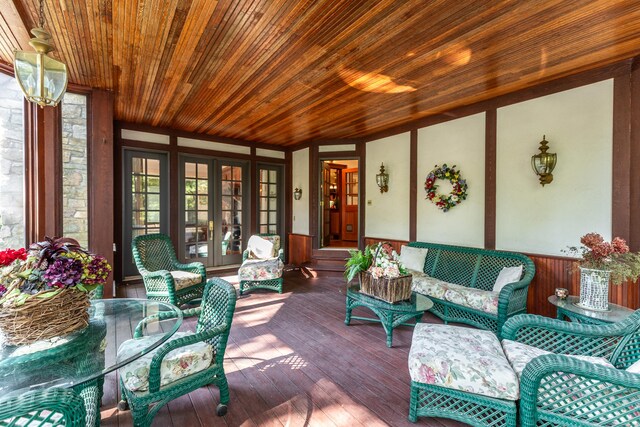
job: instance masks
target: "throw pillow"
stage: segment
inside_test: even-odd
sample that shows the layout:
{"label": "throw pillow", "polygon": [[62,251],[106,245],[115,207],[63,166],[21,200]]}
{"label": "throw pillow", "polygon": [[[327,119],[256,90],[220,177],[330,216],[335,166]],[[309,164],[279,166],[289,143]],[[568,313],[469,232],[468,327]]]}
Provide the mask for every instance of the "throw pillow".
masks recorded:
{"label": "throw pillow", "polygon": [[510,283],[516,282],[520,280],[522,273],[523,269],[522,265],[514,267],[504,267],[499,274],[494,284],[493,289],[494,292],[500,292],[504,286]]}
{"label": "throw pillow", "polygon": [[411,271],[424,272],[424,266],[428,250],[427,248],[417,248],[404,245],[401,248],[401,252],[399,258],[400,262],[409,270]]}
{"label": "throw pillow", "polygon": [[274,246],[272,242],[259,236],[254,235],[250,237],[247,246],[248,251],[249,249],[249,257],[255,259],[267,259],[272,257],[273,250],[273,246]]}
{"label": "throw pillow", "polygon": [[640,360],[637,361],[626,369],[626,371],[632,373],[636,374],[640,374]]}

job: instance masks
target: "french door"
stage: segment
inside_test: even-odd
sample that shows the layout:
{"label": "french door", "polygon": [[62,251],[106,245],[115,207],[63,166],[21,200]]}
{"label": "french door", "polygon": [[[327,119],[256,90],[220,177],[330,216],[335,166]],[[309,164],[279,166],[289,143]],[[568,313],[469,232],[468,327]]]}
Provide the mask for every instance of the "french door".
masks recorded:
{"label": "french door", "polygon": [[168,234],[168,211],[169,205],[168,182],[168,161],[166,153],[141,152],[126,149],[124,153],[124,186],[123,251],[123,271],[125,276],[137,275],[138,271],[132,258],[131,243],[136,236],[157,233],[163,233]]}
{"label": "french door", "polygon": [[248,213],[247,204],[249,200],[247,192],[248,167],[245,162],[232,161],[203,157],[195,157],[181,156],[180,161],[179,207],[181,214],[179,220],[180,233],[178,257],[187,262],[198,261],[208,266],[217,266],[240,263],[248,224]]}

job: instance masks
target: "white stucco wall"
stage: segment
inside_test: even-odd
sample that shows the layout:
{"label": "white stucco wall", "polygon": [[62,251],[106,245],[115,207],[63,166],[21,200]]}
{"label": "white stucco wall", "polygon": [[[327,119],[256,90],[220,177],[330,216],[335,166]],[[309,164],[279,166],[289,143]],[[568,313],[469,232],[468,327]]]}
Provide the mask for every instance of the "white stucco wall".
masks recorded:
{"label": "white stucco wall", "polygon": [[[416,233],[418,241],[424,241],[478,247],[484,247],[484,208],[485,186],[485,112],[475,115],[453,120],[418,130],[418,167],[417,216]],[[468,182],[468,195],[467,199],[447,212],[442,211],[425,198],[424,182],[427,175],[435,166],[444,164],[455,165],[461,172],[461,176]],[[450,192],[450,183],[440,181],[442,193]],[[448,185],[449,190],[444,191]]]}
{"label": "white stucco wall", "polygon": [[[608,80],[497,109],[497,164],[496,247],[500,249],[552,255],[562,255],[561,250],[569,245],[578,245],[580,236],[588,232],[598,232],[607,238],[611,238],[613,81]],[[537,153],[543,134],[549,142],[549,152],[556,152],[558,157],[553,182],[543,187],[539,182],[530,165],[531,156]]]}
{"label": "white stucco wall", "polygon": [[292,152],[292,186],[294,189],[297,187],[302,189],[302,196],[300,200],[292,199],[292,212],[293,216],[292,231],[293,233],[306,235],[310,234],[309,229],[309,196],[310,192],[309,183],[309,148]]}
{"label": "white stucco wall", "polygon": [[[410,170],[409,166],[410,146],[410,133],[405,133],[366,143],[366,200],[364,200],[366,212],[365,216],[366,234],[369,237],[385,238],[397,240],[409,240],[409,212]],[[384,163],[385,169],[389,176],[389,191],[381,194],[376,182],[376,176],[379,172],[381,163]],[[367,204],[370,199],[371,205]]]}

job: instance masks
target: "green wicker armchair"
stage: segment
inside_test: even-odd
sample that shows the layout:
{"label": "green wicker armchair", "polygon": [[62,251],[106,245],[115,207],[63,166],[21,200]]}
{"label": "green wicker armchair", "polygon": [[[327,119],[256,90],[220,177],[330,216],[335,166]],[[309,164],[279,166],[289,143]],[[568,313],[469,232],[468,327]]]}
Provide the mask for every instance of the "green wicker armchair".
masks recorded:
{"label": "green wicker armchair", "polygon": [[173,303],[176,307],[202,297],[206,279],[206,271],[204,265],[198,262],[183,264],[178,262],[171,240],[165,234],[150,234],[135,237],[132,243],[133,256],[137,267],[143,279],[148,299]]}
{"label": "green wicker armchair", "polygon": [[0,426],[56,426],[79,427],[85,426],[85,419],[86,413],[83,399],[71,390],[59,388],[28,391],[17,396],[0,399]]}
{"label": "green wicker armchair", "polygon": [[[522,374],[520,385],[520,424],[525,427],[541,425],[578,426],[640,426],[640,374],[629,373],[624,370],[640,358],[640,309],[623,321],[613,324],[595,326],[572,323],[531,315],[520,315],[507,320],[503,330],[503,338],[521,342],[554,353],[537,357],[527,364]],[[598,356],[607,359],[615,368],[597,365],[566,355]]]}
{"label": "green wicker armchair", "polygon": [[[226,413],[229,400],[229,392],[223,364],[225,351],[236,303],[236,292],[234,287],[221,278],[212,278],[207,281],[201,306],[183,311],[184,317],[199,316],[195,333],[179,333],[148,355],[139,360],[150,364],[147,370],[133,368],[127,372],[120,369],[120,381],[123,399],[118,406],[121,411],[130,406],[135,426],[146,426],[150,425],[156,413],[169,401],[209,384],[216,384],[220,391],[220,402],[216,411],[220,417]],[[181,358],[189,351],[188,346],[204,345],[213,350],[212,359],[205,368],[181,377],[177,375],[172,378],[172,368],[183,367]],[[147,374],[147,386],[135,391],[131,390],[131,374],[136,375],[143,370]],[[139,337],[142,329],[140,324],[133,337]],[[127,341],[120,348],[119,353],[128,347]],[[186,365],[193,363],[193,359],[184,359]],[[139,385],[140,378],[132,378]],[[200,362],[209,359],[199,358]],[[135,343],[135,338],[129,341]]]}
{"label": "green wicker armchair", "polygon": [[[247,291],[259,288],[273,290],[282,293],[283,285],[284,253],[280,243],[280,236],[275,234],[258,234],[250,237],[247,248],[243,253],[243,262],[238,271],[238,277],[240,282],[239,289],[240,296]],[[272,251],[268,256],[262,257],[258,257],[253,254],[251,246],[257,237],[267,241],[272,244]]]}

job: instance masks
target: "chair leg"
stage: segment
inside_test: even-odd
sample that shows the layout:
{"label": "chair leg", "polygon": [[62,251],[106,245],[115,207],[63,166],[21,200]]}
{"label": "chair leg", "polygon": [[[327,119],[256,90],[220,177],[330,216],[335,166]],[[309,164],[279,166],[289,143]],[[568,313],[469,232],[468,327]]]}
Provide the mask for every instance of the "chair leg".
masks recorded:
{"label": "chair leg", "polygon": [[417,420],[417,397],[418,391],[416,387],[412,386],[411,388],[410,397],[409,415],[408,417],[409,421],[414,422],[414,424]]}
{"label": "chair leg", "polygon": [[227,411],[227,405],[230,399],[229,392],[228,383],[224,372],[222,372],[216,381],[218,387],[220,392],[220,402],[216,409],[217,416],[224,416]]}
{"label": "chair leg", "polygon": [[244,285],[243,281],[240,281],[239,288],[239,295],[241,296],[243,295]]}

